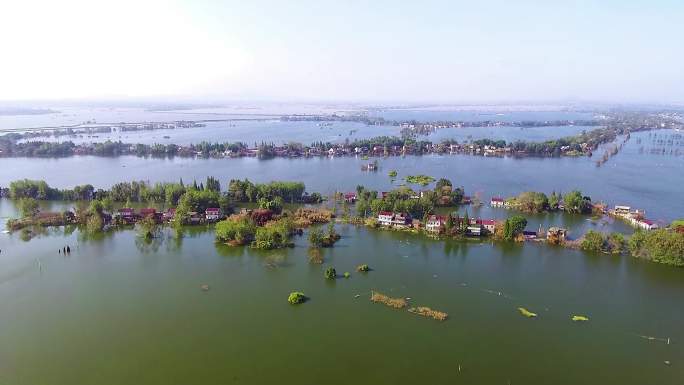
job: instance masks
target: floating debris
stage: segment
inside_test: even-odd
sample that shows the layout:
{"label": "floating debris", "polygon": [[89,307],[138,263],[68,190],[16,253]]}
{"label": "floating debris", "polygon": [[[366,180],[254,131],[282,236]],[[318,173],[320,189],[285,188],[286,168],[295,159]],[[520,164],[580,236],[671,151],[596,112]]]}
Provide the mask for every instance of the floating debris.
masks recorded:
{"label": "floating debris", "polygon": [[590,320],[589,319],[588,317],[579,315],[573,315],[571,319],[572,319],[572,321],[578,321],[582,322]]}
{"label": "floating debris", "polygon": [[669,337],[665,338],[663,338],[651,336],[642,335],[638,334],[633,334],[641,338],[651,341],[658,341],[666,343],[668,346],[670,343],[670,339]]}
{"label": "floating debris", "polygon": [[344,278],[350,278],[351,276],[352,275],[348,272],[346,272],[343,274]]}
{"label": "floating debris", "polygon": [[356,298],[358,298],[362,295],[358,294],[357,294],[353,297]]}
{"label": "floating debris", "polygon": [[208,284],[202,284],[200,287],[202,291],[209,291],[210,287]]}
{"label": "floating debris", "polygon": [[671,364],[672,363],[668,360],[666,360],[665,359],[664,364],[670,366]]}
{"label": "floating debris", "polygon": [[439,321],[443,321],[447,319],[448,315],[447,313],[434,310],[428,307],[413,307],[408,309],[408,312],[426,317],[432,318]]}
{"label": "floating debris", "polygon": [[372,291],[370,299],[371,301],[377,303],[382,303],[390,307],[397,308],[397,309],[407,307],[407,301],[403,298],[392,298],[380,293]]}
{"label": "floating debris", "polygon": [[521,314],[529,318],[533,318],[538,316],[536,315],[538,314],[531,312],[525,308],[521,307],[519,307],[518,310]]}

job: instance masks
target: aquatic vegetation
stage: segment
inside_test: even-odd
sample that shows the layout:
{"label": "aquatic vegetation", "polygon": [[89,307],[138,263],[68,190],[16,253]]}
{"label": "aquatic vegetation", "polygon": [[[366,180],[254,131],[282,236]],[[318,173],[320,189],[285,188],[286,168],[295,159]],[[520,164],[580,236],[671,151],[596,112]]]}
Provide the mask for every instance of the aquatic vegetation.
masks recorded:
{"label": "aquatic vegetation", "polygon": [[579,315],[573,315],[571,319],[573,320],[571,321],[588,321],[589,319],[588,317]]}
{"label": "aquatic vegetation", "polygon": [[334,279],[338,276],[334,267],[329,267],[325,270],[324,275],[326,279]]}
{"label": "aquatic vegetation", "polygon": [[526,317],[531,318],[537,317],[537,314],[532,312],[531,312],[525,308],[521,307],[519,307],[518,310],[522,315]]}
{"label": "aquatic vegetation", "polygon": [[350,278],[351,276],[352,275],[348,272],[346,272],[343,274],[344,278]]}
{"label": "aquatic vegetation", "polygon": [[367,264],[357,265],[356,270],[359,272],[367,272],[371,270]]}
{"label": "aquatic vegetation", "polygon": [[318,248],[309,248],[308,253],[308,258],[310,263],[318,264],[322,264],[324,260],[321,250]]}
{"label": "aquatic vegetation", "polygon": [[431,183],[435,181],[435,178],[427,175],[419,174],[421,175],[410,175],[404,178],[407,183],[415,184],[419,184],[423,186],[426,186]]}
{"label": "aquatic vegetation", "polygon": [[390,307],[396,308],[398,309],[403,308],[407,306],[407,301],[403,298],[392,298],[385,295],[381,293],[372,291],[371,294],[370,301],[377,303],[382,303]]}
{"label": "aquatic vegetation", "polygon": [[629,250],[632,256],[656,262],[679,267],[684,267],[684,232],[674,231],[670,231],[663,229],[648,231],[636,231],[631,237],[629,241]]}
{"label": "aquatic vegetation", "polygon": [[291,304],[299,304],[305,302],[307,298],[302,292],[291,292],[288,297],[288,302]]}
{"label": "aquatic vegetation", "polygon": [[413,307],[408,309],[408,312],[426,317],[432,318],[439,321],[443,321],[447,319],[448,315],[447,313],[434,310],[428,307],[422,307]]}
{"label": "aquatic vegetation", "polygon": [[319,229],[311,229],[309,233],[309,241],[311,247],[333,247],[336,242],[341,239],[340,235],[336,233],[333,222],[330,222],[326,233]]}
{"label": "aquatic vegetation", "polygon": [[334,217],[333,213],[331,210],[324,208],[298,208],[293,214],[293,219],[295,226],[300,227],[307,227],[313,224],[320,223],[327,223],[331,221]]}
{"label": "aquatic vegetation", "polygon": [[389,170],[388,176],[391,178],[396,178],[398,173],[397,172],[396,170],[391,170],[390,172]]}
{"label": "aquatic vegetation", "polygon": [[219,222],[215,225],[215,236],[217,241],[220,242],[227,243],[234,246],[247,244],[253,240],[256,230],[256,225],[252,220],[244,216],[232,216],[227,219]]}

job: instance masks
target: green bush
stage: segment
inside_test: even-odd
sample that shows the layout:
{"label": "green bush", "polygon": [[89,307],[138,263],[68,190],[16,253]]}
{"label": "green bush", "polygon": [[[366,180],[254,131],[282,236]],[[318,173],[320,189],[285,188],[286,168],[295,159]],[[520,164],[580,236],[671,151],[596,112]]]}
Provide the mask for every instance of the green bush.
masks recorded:
{"label": "green bush", "polygon": [[307,297],[301,292],[291,292],[288,297],[288,302],[293,305],[302,303],[306,301]]}
{"label": "green bush", "polygon": [[356,267],[356,270],[360,272],[367,272],[371,270],[367,264],[363,264]]}
{"label": "green bush", "polygon": [[326,279],[334,279],[338,276],[334,267],[328,267],[325,271],[324,275]]}
{"label": "green bush", "polygon": [[647,259],[656,262],[680,267],[684,267],[684,233],[668,231],[664,229],[660,229],[646,232],[642,231],[635,232],[631,237],[629,241],[629,250],[634,257]]}
{"label": "green bush", "polygon": [[228,219],[218,222],[215,227],[215,236],[217,241],[222,242],[229,242],[239,244],[245,244],[254,239],[256,228],[255,224],[248,218],[243,217],[236,219]]}

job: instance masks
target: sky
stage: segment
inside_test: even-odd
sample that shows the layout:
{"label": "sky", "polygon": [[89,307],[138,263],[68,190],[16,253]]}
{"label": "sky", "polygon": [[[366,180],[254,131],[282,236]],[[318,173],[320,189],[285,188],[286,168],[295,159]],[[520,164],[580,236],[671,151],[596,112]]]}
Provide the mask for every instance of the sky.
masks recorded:
{"label": "sky", "polygon": [[583,101],[668,103],[684,101],[684,0],[564,0],[394,1],[256,0],[244,1],[72,0],[0,0],[0,100],[110,99],[328,101],[361,102],[424,102],[459,103],[531,101]]}

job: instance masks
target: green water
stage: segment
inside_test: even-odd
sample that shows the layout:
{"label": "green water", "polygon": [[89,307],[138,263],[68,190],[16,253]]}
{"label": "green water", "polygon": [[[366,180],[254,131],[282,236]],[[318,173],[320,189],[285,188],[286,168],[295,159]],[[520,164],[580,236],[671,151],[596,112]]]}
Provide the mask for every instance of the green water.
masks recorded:
{"label": "green water", "polygon": [[[684,305],[684,270],[618,257],[595,255],[533,244],[507,245],[473,242],[442,242],[408,234],[370,230],[343,225],[338,228],[343,237],[334,249],[324,250],[324,265],[309,264],[306,237],[295,238],[296,248],[267,252],[214,245],[211,231],[194,230],[179,241],[169,237],[150,245],[138,240],[134,231],[119,231],[92,240],[76,232],[51,231],[26,242],[17,234],[0,234],[0,384],[352,384],[681,384],[684,377]],[[371,289],[450,313],[448,320],[442,323],[368,301]],[[325,280],[322,273],[328,265],[353,274],[350,279]],[[311,300],[296,307],[286,303],[288,293],[302,290]],[[521,305],[540,315],[535,320],[522,317],[515,309]],[[374,270],[366,274],[354,272],[355,265],[367,263]],[[572,314],[589,315],[589,323],[572,323]],[[58,247],[72,245],[71,256],[57,254]],[[671,338],[671,343],[644,339],[637,335]],[[210,291],[201,291],[202,284],[210,285]]]}

